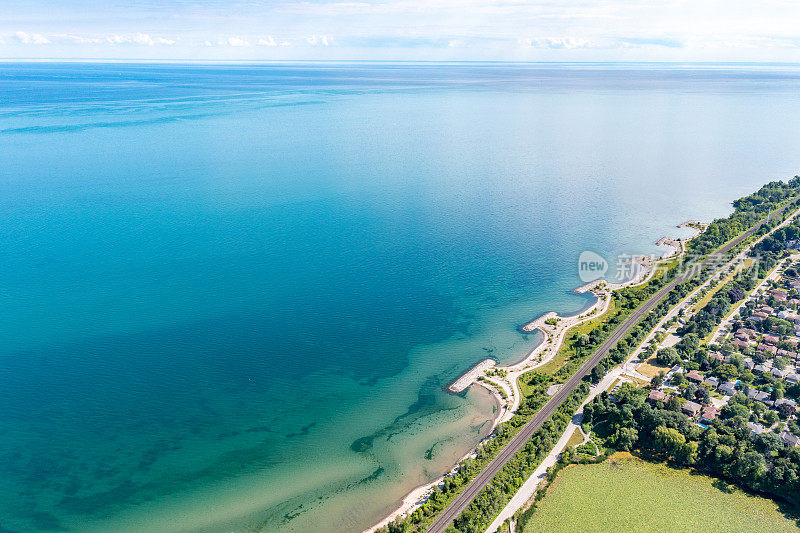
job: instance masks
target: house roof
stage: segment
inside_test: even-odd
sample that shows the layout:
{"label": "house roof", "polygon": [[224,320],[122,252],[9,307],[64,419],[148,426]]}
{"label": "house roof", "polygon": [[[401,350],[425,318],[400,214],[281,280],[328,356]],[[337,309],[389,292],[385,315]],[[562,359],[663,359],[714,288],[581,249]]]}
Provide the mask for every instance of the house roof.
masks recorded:
{"label": "house roof", "polygon": [[702,407],[701,405],[695,402],[687,401],[682,405],[681,410],[689,412],[693,414],[697,414],[701,411]]}
{"label": "house roof", "polygon": [[703,374],[702,374],[696,370],[690,370],[686,375],[687,379],[698,382],[701,382],[703,379]]}
{"label": "house roof", "polygon": [[666,401],[669,397],[669,395],[661,391],[655,389],[651,390],[648,396],[648,400],[655,401]]}
{"label": "house roof", "polygon": [[755,395],[754,399],[758,401],[766,401],[770,399],[770,394],[766,392],[762,391],[757,391],[756,395]]}
{"label": "house roof", "polygon": [[763,342],[767,344],[777,344],[779,340],[779,337],[773,335],[765,334],[763,337]]}
{"label": "house roof", "polygon": [[800,442],[800,438],[784,430],[779,435],[786,445],[793,447],[796,447]]}

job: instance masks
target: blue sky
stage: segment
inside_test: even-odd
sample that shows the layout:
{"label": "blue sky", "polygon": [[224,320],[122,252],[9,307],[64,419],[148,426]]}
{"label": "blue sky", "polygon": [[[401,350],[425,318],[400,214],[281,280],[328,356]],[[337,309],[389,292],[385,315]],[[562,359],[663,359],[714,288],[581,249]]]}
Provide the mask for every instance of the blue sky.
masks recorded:
{"label": "blue sky", "polygon": [[107,0],[0,0],[0,58],[200,59],[221,60],[471,60],[540,61],[727,61],[800,62],[800,0],[619,0],[575,1],[555,0],[532,1],[518,0],[355,0],[333,1],[259,0],[244,1],[194,0],[135,1]]}

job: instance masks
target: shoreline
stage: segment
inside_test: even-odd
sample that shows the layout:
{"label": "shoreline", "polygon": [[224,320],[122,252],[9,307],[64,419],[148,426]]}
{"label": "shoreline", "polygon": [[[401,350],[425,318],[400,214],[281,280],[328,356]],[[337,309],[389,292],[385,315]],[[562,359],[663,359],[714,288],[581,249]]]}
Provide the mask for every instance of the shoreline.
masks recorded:
{"label": "shoreline", "polygon": [[473,447],[457,460],[449,470],[434,480],[416,487],[403,497],[401,505],[377,523],[362,531],[362,533],[373,533],[378,529],[386,526],[396,519],[411,513],[426,502],[437,486],[441,486],[447,478],[457,473],[460,465],[463,461],[476,455],[478,447],[494,438],[494,431],[507,411],[507,406],[505,401],[496,389],[480,381],[473,382],[486,390],[494,399],[497,409],[488,433]]}
{"label": "shoreline", "polygon": [[[397,519],[412,513],[426,502],[436,486],[443,484],[444,480],[454,474],[464,460],[475,455],[479,446],[492,439],[497,425],[510,419],[515,414],[521,400],[521,393],[516,385],[519,376],[549,363],[562,347],[567,330],[584,322],[603,316],[608,310],[614,291],[648,282],[655,275],[657,263],[685,252],[685,243],[702,232],[695,227],[696,221],[687,221],[676,227],[689,227],[697,233],[685,240],[663,237],[654,244],[668,247],[664,254],[655,260],[645,255],[633,256],[631,260],[638,263],[637,275],[622,283],[611,283],[602,278],[583,284],[572,291],[577,294],[591,293],[596,300],[585,309],[573,315],[563,316],[554,311],[547,312],[516,329],[524,333],[533,333],[538,330],[543,336],[542,340],[535,346],[518,362],[511,365],[497,366],[496,361],[487,358],[479,361],[445,387],[446,391],[452,394],[463,392],[473,385],[478,385],[491,393],[498,405],[489,433],[455,463],[449,471],[432,481],[414,488],[403,498],[400,506],[377,523],[363,530],[362,533],[372,533]],[[511,396],[504,399],[494,387],[478,379],[483,377],[502,388],[508,393],[507,387],[511,389]],[[501,370],[507,372],[506,376],[499,380],[492,379],[485,373],[490,370]],[[556,318],[556,325],[547,324],[546,320]]]}

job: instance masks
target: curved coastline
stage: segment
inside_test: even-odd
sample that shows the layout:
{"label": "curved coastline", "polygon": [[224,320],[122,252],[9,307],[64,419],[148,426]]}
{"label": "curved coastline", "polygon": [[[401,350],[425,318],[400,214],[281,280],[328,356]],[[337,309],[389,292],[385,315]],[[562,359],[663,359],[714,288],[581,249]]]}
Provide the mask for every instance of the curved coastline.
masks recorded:
{"label": "curved coastline", "polygon": [[[519,362],[499,367],[493,359],[480,360],[443,388],[452,395],[462,393],[474,384],[490,392],[499,405],[489,434],[459,459],[449,471],[432,481],[415,488],[403,498],[400,506],[378,523],[366,529],[361,533],[372,533],[397,519],[411,513],[428,499],[437,486],[441,486],[446,478],[457,472],[460,464],[464,459],[475,456],[479,446],[494,438],[494,430],[499,423],[506,421],[515,414],[521,399],[521,393],[517,387],[517,379],[520,375],[547,364],[561,348],[567,331],[578,324],[602,316],[608,309],[613,291],[648,282],[656,272],[656,266],[659,262],[685,252],[685,243],[702,232],[695,227],[695,221],[688,221],[675,227],[688,227],[696,231],[696,235],[684,240],[676,240],[665,236],[654,243],[658,246],[664,246],[668,248],[658,260],[648,256],[634,256],[631,261],[638,261],[641,268],[638,275],[621,283],[611,283],[601,278],[577,287],[573,292],[577,294],[591,293],[595,300],[582,310],[572,315],[561,315],[554,311],[544,313],[533,320],[517,327],[519,331],[526,334],[539,332],[543,337]],[[509,398],[503,398],[495,387],[477,378],[482,377],[506,390],[509,386],[513,395]],[[505,379],[497,380],[486,376],[486,372],[494,369],[506,371]],[[557,320],[555,327],[545,323],[549,317]],[[459,383],[467,378],[469,383]],[[457,383],[459,390],[452,389]]]}

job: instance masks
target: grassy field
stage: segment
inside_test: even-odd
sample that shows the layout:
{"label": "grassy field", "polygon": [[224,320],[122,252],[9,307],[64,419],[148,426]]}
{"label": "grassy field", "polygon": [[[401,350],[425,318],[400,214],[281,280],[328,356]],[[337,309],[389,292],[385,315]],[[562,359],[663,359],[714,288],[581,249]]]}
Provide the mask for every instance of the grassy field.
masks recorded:
{"label": "grassy field", "polygon": [[600,465],[575,465],[561,471],[525,527],[524,532],[572,533],[577,531],[596,532],[675,532],[692,531],[781,533],[800,531],[795,520],[786,517],[772,500],[747,494],[719,480],[705,476],[642,461],[628,454],[618,453]]}
{"label": "grassy field", "polygon": [[656,376],[660,371],[665,373],[669,371],[670,367],[658,364],[654,355],[648,359],[639,365],[636,370],[643,375],[647,377],[652,378]]}
{"label": "grassy field", "polygon": [[733,280],[737,273],[750,267],[755,260],[751,258],[746,258],[744,261],[736,266],[733,271],[726,276],[720,281],[698,301],[690,309],[692,313],[695,313],[701,309],[710,302],[714,295],[727,283]]}
{"label": "grassy field", "polygon": [[583,433],[581,432],[579,428],[576,428],[567,443],[567,446],[577,446],[583,443],[584,437]]}

